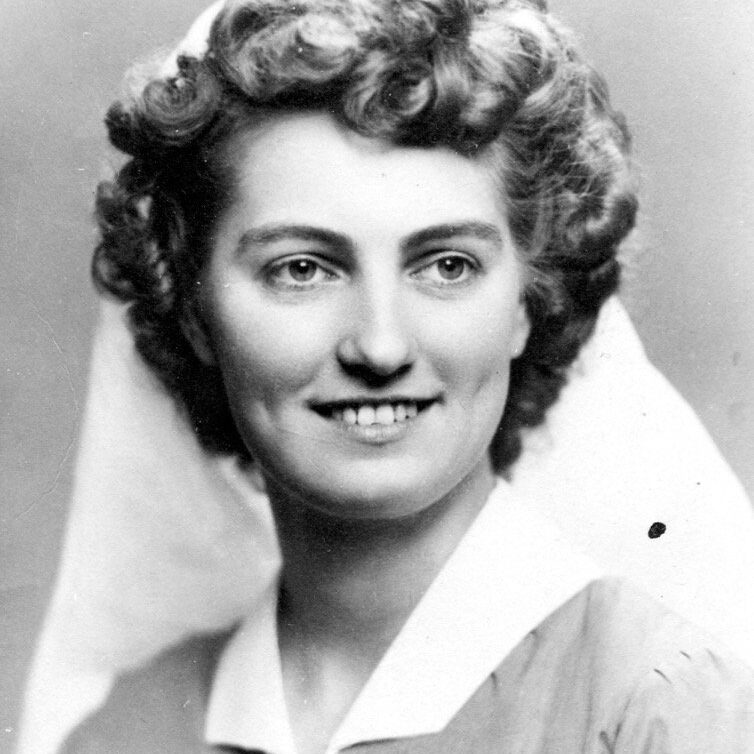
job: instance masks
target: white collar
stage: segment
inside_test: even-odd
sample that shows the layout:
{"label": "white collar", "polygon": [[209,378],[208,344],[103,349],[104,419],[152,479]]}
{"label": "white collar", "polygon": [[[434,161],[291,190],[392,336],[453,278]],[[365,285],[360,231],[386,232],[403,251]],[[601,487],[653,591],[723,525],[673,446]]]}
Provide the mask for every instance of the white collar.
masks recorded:
{"label": "white collar", "polygon": [[[531,629],[601,574],[595,564],[572,547],[554,526],[516,499],[507,483],[499,482],[489,499],[380,662],[331,740],[327,753],[332,754],[356,743],[436,733],[444,728],[487,677]],[[214,679],[208,707],[205,735],[207,742],[261,750],[274,754],[295,754],[296,750],[286,711],[276,631],[277,587],[270,588],[259,610],[248,617],[224,649]]]}

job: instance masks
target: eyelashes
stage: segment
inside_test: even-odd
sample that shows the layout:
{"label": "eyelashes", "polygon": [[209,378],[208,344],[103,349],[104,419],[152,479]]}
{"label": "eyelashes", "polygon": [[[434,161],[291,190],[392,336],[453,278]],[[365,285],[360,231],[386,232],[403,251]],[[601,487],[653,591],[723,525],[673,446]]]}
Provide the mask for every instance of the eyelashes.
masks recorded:
{"label": "eyelashes", "polygon": [[330,264],[326,265],[322,260],[309,256],[295,256],[273,264],[266,271],[266,280],[274,287],[281,287],[287,289],[308,289],[340,279],[342,275],[338,274]]}
{"label": "eyelashes", "polygon": [[456,252],[445,252],[434,255],[412,273],[413,278],[441,287],[464,284],[470,281],[479,271],[479,265],[467,255]]}

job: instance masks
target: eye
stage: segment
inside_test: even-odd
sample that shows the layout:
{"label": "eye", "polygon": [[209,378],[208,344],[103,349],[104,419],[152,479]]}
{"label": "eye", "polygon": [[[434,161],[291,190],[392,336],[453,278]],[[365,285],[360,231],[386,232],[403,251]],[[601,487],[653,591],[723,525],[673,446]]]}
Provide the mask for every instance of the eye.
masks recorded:
{"label": "eye", "polygon": [[464,255],[456,253],[446,253],[432,258],[416,270],[413,275],[423,281],[432,284],[441,286],[466,283],[474,275],[478,268],[474,261]]}
{"label": "eye", "polygon": [[268,281],[274,286],[285,288],[308,288],[337,279],[339,274],[315,258],[304,256],[299,256],[280,261],[271,266],[267,274]]}

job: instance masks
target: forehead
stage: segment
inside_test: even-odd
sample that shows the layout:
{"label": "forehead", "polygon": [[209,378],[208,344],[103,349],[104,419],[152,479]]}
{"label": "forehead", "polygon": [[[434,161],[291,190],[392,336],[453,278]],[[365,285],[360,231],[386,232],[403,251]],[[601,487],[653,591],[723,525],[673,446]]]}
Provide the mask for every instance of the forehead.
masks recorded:
{"label": "forehead", "polygon": [[292,113],[271,116],[261,124],[240,133],[231,146],[231,155],[237,179],[236,197],[231,212],[245,223],[295,221],[379,233],[388,229],[396,233],[413,232],[417,227],[462,219],[476,219],[505,226],[505,218],[497,182],[487,160],[466,158],[444,147],[426,148],[402,147],[379,140],[363,137],[345,128],[325,113]]}

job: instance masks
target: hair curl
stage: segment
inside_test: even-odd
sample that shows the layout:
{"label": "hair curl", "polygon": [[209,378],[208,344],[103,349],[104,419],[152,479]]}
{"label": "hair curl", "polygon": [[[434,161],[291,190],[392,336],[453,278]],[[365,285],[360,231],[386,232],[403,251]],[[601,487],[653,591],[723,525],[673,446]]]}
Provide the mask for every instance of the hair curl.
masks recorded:
{"label": "hair curl", "polygon": [[531,280],[524,293],[532,329],[524,353],[512,363],[509,396],[490,451],[497,471],[505,471],[520,454],[522,429],[540,424],[567,379],[567,369],[592,331],[601,305],[619,283],[618,246],[634,225],[637,203],[628,157],[629,137],[621,116],[611,109],[603,80],[581,58],[568,33],[547,12],[544,0],[238,0],[228,3],[212,26],[208,53],[201,59],[180,56],[175,76],[154,75],[127,100],[112,105],[105,120],[112,144],[132,157],[112,181],[99,185],[95,207],[102,237],[92,261],[96,285],[126,301],[138,351],[187,411],[200,440],[209,449],[248,455],[232,420],[219,373],[198,360],[180,325],[195,302],[196,282],[209,249],[214,225],[228,203],[234,177],[224,149],[232,135],[254,123],[262,113],[278,107],[327,110],[354,131],[401,145],[450,147],[462,155],[489,158],[497,168],[513,237],[529,268]]}

